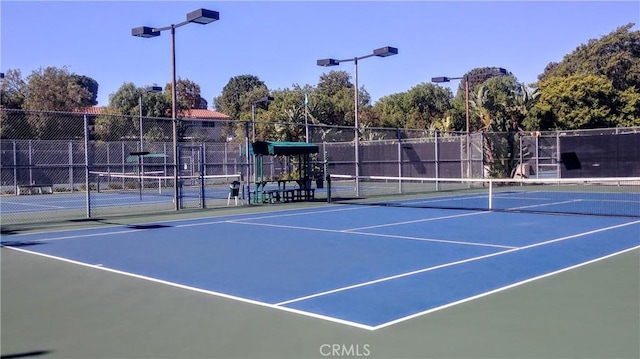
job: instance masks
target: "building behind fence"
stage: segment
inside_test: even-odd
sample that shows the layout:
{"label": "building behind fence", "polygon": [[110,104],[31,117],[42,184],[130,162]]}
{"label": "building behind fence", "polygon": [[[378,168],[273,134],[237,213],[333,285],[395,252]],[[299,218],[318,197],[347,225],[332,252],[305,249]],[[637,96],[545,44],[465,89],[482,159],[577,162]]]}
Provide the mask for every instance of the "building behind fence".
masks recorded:
{"label": "building behind fence", "polygon": [[[0,191],[4,200],[17,195],[21,186],[49,184],[58,197],[63,193],[80,195],[85,202],[76,209],[56,210],[56,219],[99,216],[126,212],[122,206],[101,206],[94,194],[101,180],[95,173],[132,174],[149,174],[184,177],[241,175],[245,186],[251,186],[252,179],[246,175],[254,172],[252,158],[246,154],[255,125],[257,140],[280,141],[305,141],[305,133],[309,133],[309,142],[318,144],[320,151],[314,159],[313,174],[318,180],[326,177],[325,169],[334,174],[355,175],[354,127],[347,127],[278,123],[209,120],[204,124],[192,119],[177,121],[178,161],[173,158],[172,119],[74,113],[24,111],[1,109],[0,114]],[[424,130],[377,128],[361,129],[359,145],[360,176],[420,177],[431,178],[484,178],[640,177],[640,128],[620,128],[574,131],[494,133],[442,133]],[[136,212],[169,211],[185,208],[223,207],[227,204],[225,191],[209,196],[200,196],[197,204],[186,201],[175,204],[149,206],[146,202],[134,207]],[[284,157],[264,158],[262,173],[270,180],[294,176],[297,172],[295,159]],[[3,224],[47,219],[43,212],[6,211],[2,215]],[[579,169],[567,170],[562,161],[563,154],[575,153],[582,163]],[[131,161],[131,153],[145,151],[153,155],[140,161]]]}

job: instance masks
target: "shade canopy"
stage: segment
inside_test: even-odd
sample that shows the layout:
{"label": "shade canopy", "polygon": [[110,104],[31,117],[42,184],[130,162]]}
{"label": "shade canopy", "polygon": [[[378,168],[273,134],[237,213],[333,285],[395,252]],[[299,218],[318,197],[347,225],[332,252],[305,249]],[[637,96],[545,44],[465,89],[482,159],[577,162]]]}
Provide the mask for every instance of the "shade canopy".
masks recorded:
{"label": "shade canopy", "polygon": [[284,142],[262,141],[258,141],[253,143],[250,149],[250,154],[263,155],[283,155],[287,156],[292,155],[298,155],[318,153],[319,149],[317,145],[304,142]]}
{"label": "shade canopy", "polygon": [[137,152],[132,152],[128,157],[127,155],[126,162],[129,163],[133,163],[138,162],[139,158],[145,158],[143,159],[154,158],[164,158],[168,157],[168,156],[162,153]]}

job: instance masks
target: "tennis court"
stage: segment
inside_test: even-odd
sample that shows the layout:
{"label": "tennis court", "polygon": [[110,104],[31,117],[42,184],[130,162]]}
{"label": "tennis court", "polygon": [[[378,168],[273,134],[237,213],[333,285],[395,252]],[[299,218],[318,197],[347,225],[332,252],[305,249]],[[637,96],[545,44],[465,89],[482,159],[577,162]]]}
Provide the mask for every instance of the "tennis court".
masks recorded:
{"label": "tennis court", "polygon": [[[521,212],[522,208],[541,208],[540,195],[526,204],[519,193],[516,213],[504,208],[492,211],[459,209],[461,193],[438,193],[437,203],[455,203],[455,208],[415,208],[415,201],[399,207],[397,195],[392,205],[382,205],[378,197],[375,205],[311,204],[295,208],[262,206],[242,213],[198,218],[169,219],[122,224],[112,220],[104,226],[2,236],[3,256],[9,251],[62,261],[64,266],[109,273],[136,282],[148,282],[166,289],[192,292],[210,299],[210,304],[225,300],[305,323],[313,328],[320,323],[330,323],[330,330],[321,335],[300,353],[269,347],[268,352],[275,357],[325,357],[322,346],[336,327],[346,328],[350,334],[340,340],[333,338],[339,345],[352,345],[346,352],[354,357],[357,349],[374,357],[416,357],[423,343],[417,342],[404,349],[383,349],[375,344],[376,340],[383,342],[389,330],[416,325],[429,327],[430,318],[441,312],[450,313],[494,301],[524,290],[533,296],[526,302],[547,301],[548,290],[532,291],[538,282],[551,283],[561,277],[629,257],[625,269],[617,274],[624,287],[616,289],[633,295],[625,297],[623,309],[607,308],[609,317],[621,309],[626,318],[621,330],[612,329],[619,343],[617,348],[601,349],[600,353],[609,357],[623,357],[638,354],[638,327],[628,323],[640,320],[637,306],[640,235],[640,192],[625,190],[623,198],[591,190],[589,195],[599,204],[577,202],[557,193],[547,204],[570,203],[570,212],[579,203],[585,208],[623,208],[622,212],[608,215],[557,215]],[[592,346],[588,335],[581,337],[576,334],[577,342],[587,339],[579,349],[575,342],[549,345],[547,350],[529,351],[522,356],[552,355],[573,356]],[[449,351],[439,348],[440,357],[474,357],[472,348],[461,350],[451,344]],[[555,298],[562,311],[571,303],[580,303],[590,298]],[[514,357],[530,345],[508,345],[507,356]],[[475,192],[465,197],[472,203],[482,196]],[[476,348],[477,357],[493,351]],[[521,320],[536,321],[525,313],[520,313]],[[251,318],[240,316],[234,319],[246,324]],[[209,323],[213,328],[234,324]],[[187,350],[184,357],[199,357]],[[464,326],[465,319],[457,317],[460,326]],[[578,286],[584,294],[591,288]],[[514,196],[512,190],[499,195]],[[14,347],[12,353],[27,350]]]}
{"label": "tennis court", "polygon": [[[43,219],[48,217],[63,216],[70,217],[75,213],[84,214],[88,208],[99,215],[113,212],[117,213],[161,210],[174,208],[174,186],[175,180],[173,176],[159,175],[145,175],[117,173],[109,173],[91,172],[93,179],[91,193],[81,192],[55,192],[51,194],[11,196],[3,197],[0,203],[0,212],[5,215],[2,223],[19,223],[30,217]],[[182,208],[202,208],[204,204],[211,207],[216,206],[223,206],[227,204],[230,183],[241,180],[239,175],[211,175],[207,176],[180,176],[179,198]]]}

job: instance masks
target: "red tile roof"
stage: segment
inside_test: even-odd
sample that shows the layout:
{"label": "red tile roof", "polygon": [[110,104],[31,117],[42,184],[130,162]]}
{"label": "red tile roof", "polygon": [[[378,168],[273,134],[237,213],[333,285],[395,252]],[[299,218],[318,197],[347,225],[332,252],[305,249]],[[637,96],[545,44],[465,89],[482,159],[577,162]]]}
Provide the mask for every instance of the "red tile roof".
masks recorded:
{"label": "red tile roof", "polygon": [[[230,117],[220,112],[206,109],[189,109],[187,110],[181,110],[178,114],[178,116],[184,118],[197,119],[208,120],[206,119],[225,120],[229,120]],[[97,106],[89,107],[75,109],[74,112],[78,113],[94,115],[98,115],[102,114],[105,107]]]}
{"label": "red tile roof", "polygon": [[78,113],[94,115],[98,115],[101,114],[104,107],[94,106],[92,107],[87,107],[74,109],[73,112]]}
{"label": "red tile roof", "polygon": [[179,117],[187,118],[204,119],[215,119],[226,120],[230,119],[230,117],[220,112],[206,109],[190,109],[186,110],[179,111]]}

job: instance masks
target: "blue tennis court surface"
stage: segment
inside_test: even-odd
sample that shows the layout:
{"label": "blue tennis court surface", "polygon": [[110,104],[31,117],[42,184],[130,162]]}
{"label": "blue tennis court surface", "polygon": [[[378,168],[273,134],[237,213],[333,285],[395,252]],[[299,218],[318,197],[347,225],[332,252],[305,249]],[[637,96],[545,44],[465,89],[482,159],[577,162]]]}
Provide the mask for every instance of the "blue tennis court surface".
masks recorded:
{"label": "blue tennis court surface", "polygon": [[114,226],[71,231],[2,236],[3,245],[138,277],[206,292],[368,329],[376,329],[549,275],[629,250],[640,248],[640,218],[555,215],[366,206],[328,205],[314,208],[153,223],[134,226]]}

